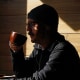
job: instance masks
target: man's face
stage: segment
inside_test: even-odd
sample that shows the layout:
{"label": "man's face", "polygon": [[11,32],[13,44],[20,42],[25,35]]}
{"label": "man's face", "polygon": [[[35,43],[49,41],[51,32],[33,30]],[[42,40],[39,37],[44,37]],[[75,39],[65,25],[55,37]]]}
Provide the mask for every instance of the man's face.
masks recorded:
{"label": "man's face", "polygon": [[30,34],[31,42],[34,43],[39,43],[41,38],[40,37],[38,34],[39,30],[38,29],[39,26],[38,25],[34,20],[30,19],[28,19],[27,22],[27,31],[29,36]]}

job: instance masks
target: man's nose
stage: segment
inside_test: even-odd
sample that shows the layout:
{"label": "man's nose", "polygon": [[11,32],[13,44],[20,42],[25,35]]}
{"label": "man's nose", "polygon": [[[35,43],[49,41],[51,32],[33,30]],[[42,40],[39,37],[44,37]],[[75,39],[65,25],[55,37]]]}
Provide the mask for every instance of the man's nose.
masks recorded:
{"label": "man's nose", "polygon": [[33,29],[29,26],[26,26],[26,31],[31,31]]}
{"label": "man's nose", "polygon": [[26,30],[29,31],[30,30],[29,26],[26,26]]}
{"label": "man's nose", "polygon": [[28,26],[26,26],[26,31],[28,31]]}

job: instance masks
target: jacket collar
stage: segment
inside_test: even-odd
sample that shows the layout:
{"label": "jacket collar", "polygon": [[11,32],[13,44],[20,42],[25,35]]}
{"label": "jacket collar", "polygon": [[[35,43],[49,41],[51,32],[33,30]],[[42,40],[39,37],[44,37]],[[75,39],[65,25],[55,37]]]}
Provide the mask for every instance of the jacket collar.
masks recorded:
{"label": "jacket collar", "polygon": [[[64,36],[60,35],[61,34],[58,34],[56,40],[54,41],[49,45],[48,46],[45,50],[47,50],[51,52],[56,45],[60,42],[65,40]],[[42,46],[36,43],[34,44],[34,48],[39,49],[43,51],[44,49],[41,47]]]}
{"label": "jacket collar", "polygon": [[[57,42],[56,40],[55,42],[54,42],[45,49],[46,50],[49,50],[47,51],[51,52],[55,46]],[[44,49],[41,47],[42,46],[36,43],[34,44],[34,48],[40,50],[44,51]]]}

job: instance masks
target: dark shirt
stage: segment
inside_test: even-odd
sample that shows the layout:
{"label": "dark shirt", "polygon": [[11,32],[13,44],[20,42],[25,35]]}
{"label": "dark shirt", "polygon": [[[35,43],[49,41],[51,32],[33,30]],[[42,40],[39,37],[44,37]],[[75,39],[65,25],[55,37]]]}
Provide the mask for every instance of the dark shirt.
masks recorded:
{"label": "dark shirt", "polygon": [[79,60],[80,62],[79,57],[79,56],[76,50],[72,44],[65,40],[63,36],[61,35],[59,35],[53,43],[52,41],[45,50],[42,50],[42,49],[39,44],[35,44],[34,48],[30,56],[26,58],[24,56],[23,50],[22,48],[19,52],[15,52],[15,53],[11,51],[12,55],[13,69],[14,72],[17,78],[21,78],[26,77],[27,80],[56,80],[60,79],[61,80],[66,80],[64,79],[69,80],[69,79],[73,80],[72,79],[76,80],[80,80],[79,77],[80,67],[79,67],[80,65]]}

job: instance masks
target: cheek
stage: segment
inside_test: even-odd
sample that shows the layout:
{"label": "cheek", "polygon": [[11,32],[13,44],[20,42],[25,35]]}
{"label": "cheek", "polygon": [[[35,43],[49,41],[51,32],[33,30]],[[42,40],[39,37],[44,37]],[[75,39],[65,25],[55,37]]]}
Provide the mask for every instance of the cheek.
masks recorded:
{"label": "cheek", "polygon": [[32,32],[35,34],[39,33],[38,32],[38,28],[36,26],[32,28]]}
{"label": "cheek", "polygon": [[34,30],[37,31],[38,31],[38,28],[35,24]]}
{"label": "cheek", "polygon": [[37,33],[37,31],[33,29],[32,28],[32,32],[35,36]]}
{"label": "cheek", "polygon": [[38,31],[38,24],[35,24],[34,28],[33,26],[34,31]]}

